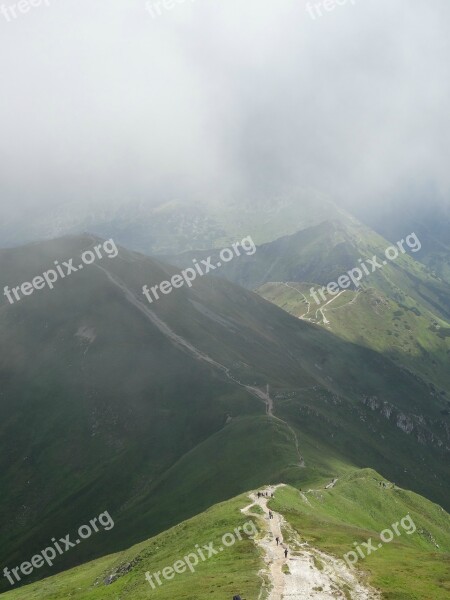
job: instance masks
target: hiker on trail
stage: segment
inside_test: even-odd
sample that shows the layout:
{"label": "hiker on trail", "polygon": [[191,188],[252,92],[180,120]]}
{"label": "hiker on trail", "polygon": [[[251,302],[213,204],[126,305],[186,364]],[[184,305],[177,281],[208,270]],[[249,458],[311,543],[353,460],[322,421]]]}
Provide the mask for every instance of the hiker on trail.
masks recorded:
{"label": "hiker on trail", "polygon": [[288,554],[288,550],[287,547],[284,551],[285,558],[287,558]]}
{"label": "hiker on trail", "polygon": [[276,541],[278,547],[279,544],[279,537],[276,537]]}
{"label": "hiker on trail", "polygon": [[257,494],[258,498],[262,497],[261,496],[261,494],[259,491]]}
{"label": "hiker on trail", "polygon": [[269,519],[273,519],[273,515],[272,511],[269,510]]}

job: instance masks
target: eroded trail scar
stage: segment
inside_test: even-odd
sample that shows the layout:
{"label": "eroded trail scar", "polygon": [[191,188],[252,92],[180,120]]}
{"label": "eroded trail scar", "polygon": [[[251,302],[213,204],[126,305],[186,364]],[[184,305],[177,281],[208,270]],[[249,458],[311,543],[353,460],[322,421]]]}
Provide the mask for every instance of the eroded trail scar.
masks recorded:
{"label": "eroded trail scar", "polygon": [[[255,493],[250,494],[251,504],[242,509],[243,513],[264,522],[265,528],[264,535],[254,540],[262,551],[266,567],[260,574],[264,581],[258,600],[307,600],[311,599],[316,600],[382,600],[379,592],[367,585],[360,582],[358,572],[349,569],[343,561],[310,546],[306,541],[302,541],[299,534],[287,523],[283,516],[269,509],[267,504],[275,490],[284,484],[276,486],[270,486],[264,489],[260,497]],[[262,509],[263,515],[251,511],[256,505]]]}
{"label": "eroded trail scar", "polygon": [[305,467],[304,461],[300,453],[298,439],[296,434],[292,427],[282,420],[274,416],[273,408],[273,401],[269,393],[268,386],[266,392],[257,387],[244,384],[238,381],[231,373],[229,368],[215,360],[205,353],[197,348],[187,340],[173,331],[172,329],[137,297],[133,291],[128,288],[124,282],[114,275],[101,265],[94,265],[103,272],[111,283],[122,291],[127,301],[131,304],[155,326],[175,345],[181,350],[187,353],[197,360],[200,361],[221,372],[231,381],[237,385],[245,389],[251,394],[266,404],[266,414],[270,417],[276,419],[285,424],[293,436],[299,460],[299,467]]}

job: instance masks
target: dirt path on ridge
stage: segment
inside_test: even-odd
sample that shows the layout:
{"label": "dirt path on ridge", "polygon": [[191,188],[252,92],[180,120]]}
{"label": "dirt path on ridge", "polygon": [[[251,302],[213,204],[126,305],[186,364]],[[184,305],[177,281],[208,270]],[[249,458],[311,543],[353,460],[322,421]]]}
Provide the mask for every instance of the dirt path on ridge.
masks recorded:
{"label": "dirt path on ridge", "polygon": [[[360,582],[357,572],[349,569],[343,561],[312,547],[306,542],[302,542],[299,536],[280,514],[272,511],[273,519],[269,519],[268,497],[263,496],[258,498],[257,493],[253,493],[249,496],[253,503],[242,509],[243,514],[261,520],[261,515],[250,510],[255,506],[259,506],[264,513],[264,521],[266,525],[265,535],[254,540],[262,551],[266,567],[263,579],[269,581],[269,586],[263,584],[258,600],[349,600],[381,600],[380,594],[374,589]],[[264,491],[271,495],[280,486],[269,486]],[[289,536],[289,545],[283,538],[283,532]],[[285,558],[284,551],[287,547],[289,555]],[[282,542],[277,547],[276,536]]]}

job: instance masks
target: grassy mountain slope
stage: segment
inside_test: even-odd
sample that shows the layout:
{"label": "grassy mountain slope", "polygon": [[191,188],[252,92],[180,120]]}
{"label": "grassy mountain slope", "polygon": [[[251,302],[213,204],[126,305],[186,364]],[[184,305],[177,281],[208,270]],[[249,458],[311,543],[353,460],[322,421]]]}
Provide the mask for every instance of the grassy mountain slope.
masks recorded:
{"label": "grassy mountain slope", "polygon": [[450,351],[450,323],[433,315],[425,309],[413,309],[388,298],[381,292],[372,288],[359,292],[347,290],[338,297],[325,294],[328,299],[319,306],[309,297],[310,284],[292,283],[267,283],[257,290],[262,296],[298,318],[302,318],[321,325],[342,338],[377,351],[417,374],[436,388],[435,393],[440,394],[448,400],[450,396],[445,390],[450,390],[450,373],[448,367]]}
{"label": "grassy mountain slope", "polygon": [[[354,549],[354,541],[364,550],[362,543],[371,538],[377,550],[359,561],[355,567],[368,574],[371,584],[383,592],[383,598],[391,600],[444,600],[449,594],[448,568],[450,557],[450,530],[449,516],[441,507],[430,503],[421,496],[391,485],[369,468],[349,474],[339,480],[334,488],[328,490],[308,491],[300,498],[297,490],[288,487],[279,489],[270,506],[275,510],[282,513],[293,528],[300,533],[303,539],[327,552],[340,557]],[[393,541],[378,548],[380,533],[408,515],[412,517],[417,530],[409,535],[399,526],[400,536],[394,535]],[[379,483],[387,484],[387,489]]]}
{"label": "grassy mountain slope", "polygon": [[[367,261],[375,255],[381,263],[390,242],[349,216],[342,213],[338,220],[325,222],[259,247],[253,256],[242,256],[221,267],[220,274],[249,288],[258,290],[261,295],[296,316],[323,325],[344,339],[380,352],[425,381],[433,394],[449,400],[450,384],[448,365],[448,343],[450,316],[450,286],[415,259],[420,253],[415,253],[405,244],[406,252],[374,272],[364,276],[361,281],[360,293],[356,296],[354,288],[341,292],[337,298],[325,293],[327,299],[318,306],[310,293],[311,287],[316,289],[335,281],[353,267],[360,267],[359,260]],[[194,252],[169,258],[175,264],[186,266],[193,257]],[[403,229],[402,236],[398,230],[396,240],[405,239],[412,230]],[[444,419],[448,414],[448,404],[441,408]],[[416,241],[410,239],[411,246],[416,249]],[[423,240],[422,251],[427,242]],[[198,259],[203,254],[195,253]]]}
{"label": "grassy mountain slope", "polygon": [[[384,238],[348,215],[342,215],[337,219],[331,220],[259,246],[254,256],[242,256],[220,267],[220,275],[250,289],[256,289],[269,282],[313,282],[320,287],[325,286],[350,270],[359,266],[359,259],[366,261],[376,255],[381,263],[385,258],[384,252],[391,244]],[[440,317],[450,320],[450,286],[415,259],[414,253],[405,245],[407,252],[361,279],[361,288],[374,287],[397,302],[413,307],[423,307]],[[170,262],[179,266],[190,266],[192,258],[200,259],[212,253],[215,264],[218,259],[214,251],[204,253],[198,252],[168,257]],[[411,230],[405,230],[399,240],[410,234]]]}
{"label": "grassy mountain slope", "polygon": [[[226,281],[212,277],[199,278],[191,290],[180,289],[151,306],[150,313],[141,293],[143,283],[154,284],[170,277],[175,269],[121,248],[118,258],[104,260],[11,306],[5,302],[0,309],[0,330],[3,342],[0,357],[0,465],[2,541],[1,561],[14,566],[45,547],[51,537],[67,533],[107,509],[117,524],[108,535],[97,536],[61,557],[61,569],[144,539],[198,512],[211,504],[269,480],[304,484],[324,475],[342,474],[351,466],[369,466],[443,504],[449,499],[445,488],[448,433],[442,420],[443,399],[435,397],[426,385],[375,352],[344,341],[317,326],[296,319],[260,297]],[[0,252],[0,271],[6,285],[28,281],[51,266],[56,257],[64,261],[99,242],[90,236],[58,240]],[[266,407],[248,387],[269,385],[276,417],[265,417]],[[246,449],[251,450],[252,460],[241,460]]]}
{"label": "grassy mountain slope", "polygon": [[[409,514],[417,530],[411,535],[404,533],[358,564],[376,587],[382,591],[383,597],[393,600],[429,600],[443,600],[448,592],[445,581],[445,563],[450,554],[449,515],[438,506],[415,494],[396,487],[380,487],[381,478],[374,470],[352,471],[340,478],[334,488],[325,490],[323,480],[319,489],[301,492],[289,486],[278,489],[270,506],[285,517],[288,523],[308,544],[339,557],[353,548],[353,542],[364,542],[370,537],[377,539],[380,532]],[[261,584],[258,572],[263,566],[262,557],[251,539],[246,537],[198,565],[195,572],[180,573],[153,590],[145,578],[145,572],[155,573],[172,564],[200,546],[213,542],[214,549],[219,549],[223,534],[233,531],[249,520],[239,510],[249,503],[245,493],[229,501],[219,504],[157,536],[120,553],[105,557],[32,585],[4,594],[5,600],[57,600],[68,597],[78,600],[114,599],[137,600],[150,597],[205,600],[212,597],[227,600],[237,593],[248,600],[258,597]],[[265,523],[253,517],[260,536]],[[286,528],[284,538],[289,541],[290,530]],[[111,576],[116,579],[108,585],[104,584]]]}
{"label": "grassy mountain slope", "polygon": [[[223,534],[243,525],[248,520],[238,509],[246,503],[243,496],[215,506],[205,512],[121,553],[105,557],[49,579],[3,595],[4,599],[39,600],[59,600],[64,597],[89,600],[126,598],[137,600],[155,596],[159,598],[211,598],[211,593],[218,597],[229,598],[239,590],[244,590],[248,598],[256,597],[261,583],[257,573],[260,566],[258,553],[252,541],[246,537],[217,556],[200,564],[197,571],[178,574],[172,581],[165,581],[164,585],[153,590],[145,578],[146,571],[153,573],[161,570],[194,551],[196,543],[202,546],[212,542],[216,548]],[[105,579],[130,563],[134,566],[111,585],[105,585]]]}

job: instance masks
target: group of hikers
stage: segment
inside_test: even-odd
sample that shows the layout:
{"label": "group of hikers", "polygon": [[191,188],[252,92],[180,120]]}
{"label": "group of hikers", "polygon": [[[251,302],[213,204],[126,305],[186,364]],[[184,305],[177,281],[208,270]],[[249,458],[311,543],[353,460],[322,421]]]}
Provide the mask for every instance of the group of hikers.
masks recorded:
{"label": "group of hikers", "polygon": [[[285,548],[284,551],[284,555],[286,559],[288,555],[288,550],[286,546]],[[279,537],[277,537],[275,538],[277,546],[280,544],[280,540]]]}
{"label": "group of hikers", "polygon": [[[257,496],[258,498],[265,497],[269,498],[269,497],[273,498],[275,494],[265,491],[267,492],[262,492],[258,491]],[[282,542],[278,536],[275,538],[276,544],[278,547]],[[288,549],[286,546],[284,549],[284,557],[287,558],[288,556]],[[239,595],[235,595],[234,597],[233,595],[233,600],[242,600],[241,596]],[[269,512],[269,520],[273,519],[274,517],[273,513],[270,509]]]}
{"label": "group of hikers", "polygon": [[[269,497],[269,493],[270,492],[259,492],[257,493],[258,497]],[[282,543],[278,535],[275,539],[277,547],[278,546]],[[269,520],[272,520],[274,517],[273,513],[270,509],[269,512]],[[285,546],[284,553],[285,558],[287,558],[288,554],[288,548],[286,547]],[[270,497],[274,498],[273,493],[270,496]]]}
{"label": "group of hikers", "polygon": [[274,497],[274,495],[273,493],[265,492],[259,492],[258,490],[257,495],[258,498],[263,497]]}

